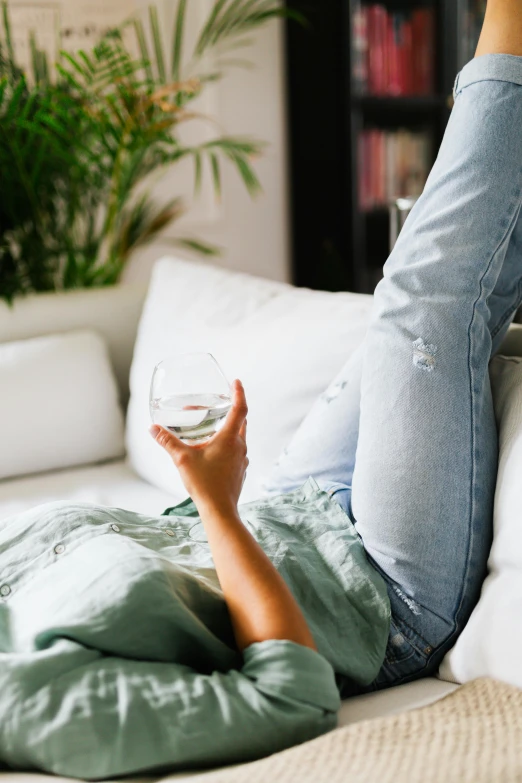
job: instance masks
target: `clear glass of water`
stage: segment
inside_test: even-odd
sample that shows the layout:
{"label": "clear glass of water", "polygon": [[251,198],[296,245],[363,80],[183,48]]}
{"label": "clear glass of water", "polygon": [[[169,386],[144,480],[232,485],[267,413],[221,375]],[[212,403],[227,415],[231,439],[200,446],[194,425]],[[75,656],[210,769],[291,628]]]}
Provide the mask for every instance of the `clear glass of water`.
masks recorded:
{"label": "clear glass of water", "polygon": [[149,403],[152,422],[167,429],[183,441],[190,444],[204,443],[220,429],[231,406],[231,391],[230,386],[219,365],[210,353],[196,353],[169,357],[156,365],[152,378]]}

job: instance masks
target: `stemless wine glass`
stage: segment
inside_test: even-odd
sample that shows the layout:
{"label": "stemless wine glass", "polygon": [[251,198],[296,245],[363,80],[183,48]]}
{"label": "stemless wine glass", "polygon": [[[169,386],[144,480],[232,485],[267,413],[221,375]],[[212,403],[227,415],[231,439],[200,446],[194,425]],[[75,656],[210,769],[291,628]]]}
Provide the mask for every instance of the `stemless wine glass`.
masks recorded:
{"label": "stemless wine glass", "polygon": [[194,444],[205,442],[220,429],[231,406],[231,388],[219,365],[210,353],[195,353],[169,357],[159,363],[155,368],[152,378],[150,394],[150,412],[153,423],[166,428],[186,443]]}

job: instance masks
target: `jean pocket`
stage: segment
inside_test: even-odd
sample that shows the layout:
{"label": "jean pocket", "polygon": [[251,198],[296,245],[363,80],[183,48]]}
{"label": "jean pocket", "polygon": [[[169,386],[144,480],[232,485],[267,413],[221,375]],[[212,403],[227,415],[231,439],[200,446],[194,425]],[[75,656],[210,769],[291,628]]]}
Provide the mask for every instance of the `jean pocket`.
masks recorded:
{"label": "jean pocket", "polygon": [[385,657],[385,662],[389,664],[403,663],[411,658],[415,655],[416,651],[414,647],[411,643],[404,635],[393,621],[390,624],[390,630]]}
{"label": "jean pocket", "polygon": [[373,684],[373,690],[379,690],[418,678],[426,672],[426,658],[417,646],[406,636],[407,630],[401,628],[400,621],[392,621],[390,625],[390,633],[384,662],[378,675]]}

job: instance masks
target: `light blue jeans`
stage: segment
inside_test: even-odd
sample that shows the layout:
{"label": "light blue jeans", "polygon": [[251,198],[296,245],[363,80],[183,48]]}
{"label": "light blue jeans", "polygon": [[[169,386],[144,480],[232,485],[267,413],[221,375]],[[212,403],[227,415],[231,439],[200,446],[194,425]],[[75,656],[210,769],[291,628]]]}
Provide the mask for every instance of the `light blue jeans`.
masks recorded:
{"label": "light blue jeans", "polygon": [[392,623],[386,658],[373,690],[433,673],[464,626],[480,594],[492,537],[492,509],[496,477],[498,446],[488,369],[491,356],[497,351],[522,298],[522,58],[506,55],[487,55],[470,62],[458,76],[455,87],[455,104],[440,151],[423,193],[409,217],[375,292],[373,314],[365,342],[315,405],[274,470],[266,489],[271,493],[289,492],[312,475],[329,491],[352,518],[370,560],[386,580],[392,607]]}

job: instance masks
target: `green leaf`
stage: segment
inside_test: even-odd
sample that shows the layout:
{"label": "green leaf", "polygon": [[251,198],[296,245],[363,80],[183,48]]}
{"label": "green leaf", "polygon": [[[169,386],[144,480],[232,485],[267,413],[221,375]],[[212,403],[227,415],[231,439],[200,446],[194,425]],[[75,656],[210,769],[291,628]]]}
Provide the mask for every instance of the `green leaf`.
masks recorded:
{"label": "green leaf", "polygon": [[262,190],[261,185],[253,169],[248,162],[247,159],[240,154],[230,154],[230,158],[234,162],[239,173],[247,189],[251,195],[255,195]]}
{"label": "green leaf", "polygon": [[161,231],[179,217],[183,211],[182,199],[176,198],[159,207],[154,202],[146,193],[128,210],[121,214],[116,242],[112,245],[122,259],[127,256],[130,251],[150,241]]}
{"label": "green leaf", "polygon": [[6,0],[2,1],[2,13],[5,39],[10,65],[14,67],[15,61],[15,57],[13,44],[8,6]]}
{"label": "green leaf", "polygon": [[219,36],[222,37],[235,25],[239,24],[248,14],[249,10],[257,4],[258,0],[251,0],[245,5],[245,0],[232,0],[222,14],[220,20],[219,28],[214,31],[214,39],[218,34],[219,29]]}
{"label": "green leaf", "polygon": [[196,195],[200,193],[201,189],[202,177],[202,158],[201,154],[198,150],[194,150],[193,154],[194,156],[195,175],[194,186],[194,191]]}
{"label": "green leaf", "polygon": [[181,65],[183,45],[185,20],[186,14],[187,0],[178,0],[178,6],[174,29],[173,40],[172,67],[172,78],[174,82],[179,82],[181,78]]}
{"label": "green leaf", "polygon": [[19,110],[22,102],[22,98],[26,92],[27,88],[26,83],[24,78],[19,80],[16,86],[9,102],[7,110],[2,119],[7,124],[12,120]]}
{"label": "green leaf", "polygon": [[39,54],[40,60],[40,64],[41,82],[47,85],[50,83],[49,62],[46,53],[40,50]]}
{"label": "green leaf", "polygon": [[143,66],[145,70],[147,77],[150,82],[154,82],[154,77],[151,65],[151,61],[147,43],[145,33],[142,22],[138,19],[134,19],[133,22],[138,44],[143,62]]}
{"label": "green leaf", "polygon": [[203,29],[201,32],[195,48],[195,55],[200,56],[203,54],[212,35],[213,28],[216,25],[222,10],[225,7],[228,0],[216,0],[215,4]]}
{"label": "green leaf", "polygon": [[276,0],[217,0],[202,31],[195,48],[195,56],[200,57],[209,49],[223,43],[229,46],[232,40],[245,34],[262,25],[271,19],[282,17],[305,20],[300,14],[281,6]]}
{"label": "green leaf", "polygon": [[211,166],[214,188],[215,193],[218,198],[222,197],[221,196],[221,180],[220,163],[218,158],[215,153],[211,152],[209,155]]}
{"label": "green leaf", "polygon": [[95,72],[95,67],[91,59],[84,50],[79,50],[76,55],[84,62],[87,72],[94,74]]}
{"label": "green leaf", "polygon": [[87,68],[80,64],[79,57],[76,57],[70,53],[65,51],[61,51],[61,57],[68,62],[77,73],[83,77],[87,84],[89,84],[91,80],[91,71]]}
{"label": "green leaf", "polygon": [[218,246],[212,245],[196,239],[190,238],[181,238],[169,240],[169,244],[171,244],[189,249],[205,256],[218,256],[222,254],[223,250]]}
{"label": "green leaf", "polygon": [[83,86],[78,80],[74,78],[70,72],[59,63],[55,63],[55,67],[58,72],[69,85],[79,92],[82,92]]}
{"label": "green leaf", "polygon": [[156,58],[156,63],[160,80],[162,83],[166,83],[166,67],[160,28],[157,9],[155,6],[149,6],[149,14],[155,52]]}
{"label": "green leaf", "polygon": [[33,71],[34,80],[37,84],[40,80],[39,75],[39,69],[38,52],[36,44],[35,33],[31,29],[29,38],[31,55],[31,59]]}

